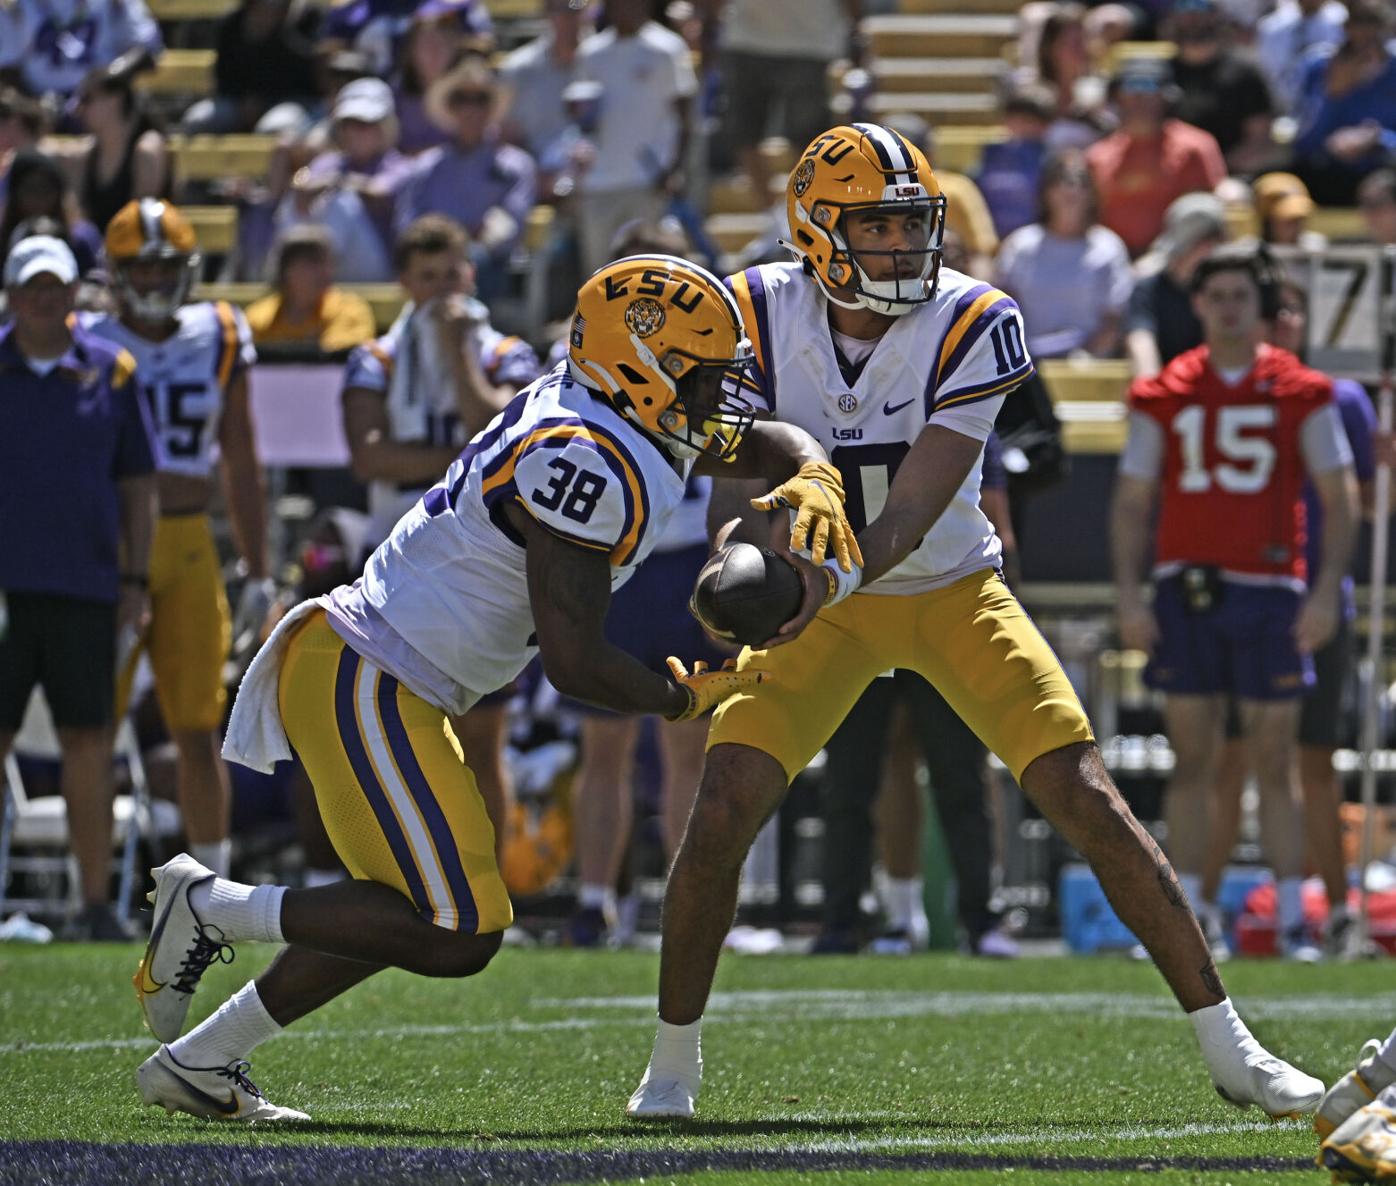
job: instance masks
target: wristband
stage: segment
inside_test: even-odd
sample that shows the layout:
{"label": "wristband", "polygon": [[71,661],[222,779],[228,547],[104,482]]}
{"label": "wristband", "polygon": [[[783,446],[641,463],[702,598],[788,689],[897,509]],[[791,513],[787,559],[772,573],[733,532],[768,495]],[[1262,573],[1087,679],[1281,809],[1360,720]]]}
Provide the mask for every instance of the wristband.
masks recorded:
{"label": "wristband", "polygon": [[146,574],[126,573],[121,573],[119,579],[121,585],[144,589],[148,589],[150,583],[149,578]]}
{"label": "wristband", "polygon": [[837,559],[832,557],[825,560],[820,567],[825,574],[829,585],[829,591],[824,603],[825,607],[833,606],[857,590],[862,583],[863,569],[855,564],[850,572],[843,572]]}

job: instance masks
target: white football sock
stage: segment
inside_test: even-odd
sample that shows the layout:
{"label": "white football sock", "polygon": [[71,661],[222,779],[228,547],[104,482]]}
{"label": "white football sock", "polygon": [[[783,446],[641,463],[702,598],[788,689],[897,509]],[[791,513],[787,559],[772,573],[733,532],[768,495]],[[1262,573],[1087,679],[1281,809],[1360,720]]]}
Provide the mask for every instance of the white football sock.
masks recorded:
{"label": "white football sock", "polygon": [[207,843],[191,844],[188,851],[192,857],[219,876],[225,878],[229,875],[231,852],[231,840],[226,838],[219,841]]}
{"label": "white football sock", "polygon": [[675,1025],[659,1020],[657,1032],[647,1074],[650,1079],[678,1079],[691,1084],[700,1079],[702,1066],[700,1037],[701,1019],[685,1025]]}
{"label": "white football sock", "polygon": [[254,982],[250,982],[228,1000],[212,1015],[185,1035],[169,1045],[170,1054],[181,1064],[192,1069],[224,1066],[248,1057],[256,1046],[279,1033],[284,1028],[271,1018],[261,1000]]}
{"label": "white football sock", "polygon": [[1213,1081],[1234,1093],[1239,1084],[1233,1085],[1232,1076],[1244,1070],[1246,1055],[1265,1052],[1236,1012],[1228,996],[1220,1003],[1188,1014]]}
{"label": "white football sock", "polygon": [[888,930],[911,932],[918,914],[924,917],[924,880],[919,877],[902,879],[888,876],[884,885],[885,907],[888,917]]}
{"label": "white football sock", "polygon": [[245,940],[278,943],[284,942],[280,924],[281,906],[286,887],[270,885],[251,886],[227,880],[221,877],[195,885],[189,892],[190,904],[201,920],[218,927],[230,941]]}
{"label": "white football sock", "polygon": [[1291,930],[1304,926],[1304,919],[1302,901],[1302,879],[1297,876],[1289,876],[1278,879],[1276,888],[1277,896],[1277,925],[1282,940]]}
{"label": "white football sock", "polygon": [[581,882],[578,891],[578,906],[583,909],[600,909],[608,919],[614,917],[616,909],[615,891],[612,887],[593,883]]}

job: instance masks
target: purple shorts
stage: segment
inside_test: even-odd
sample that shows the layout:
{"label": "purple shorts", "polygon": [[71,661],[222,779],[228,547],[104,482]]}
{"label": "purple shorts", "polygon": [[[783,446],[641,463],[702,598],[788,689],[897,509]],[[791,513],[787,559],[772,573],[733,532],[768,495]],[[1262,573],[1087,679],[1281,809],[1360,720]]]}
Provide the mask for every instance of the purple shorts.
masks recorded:
{"label": "purple shorts", "polygon": [[1190,611],[1184,601],[1179,576],[1158,580],[1155,590],[1154,609],[1160,636],[1143,677],[1147,685],[1164,692],[1184,695],[1227,694],[1249,700],[1282,700],[1302,696],[1315,681],[1312,659],[1297,652],[1291,632],[1303,598],[1293,589],[1237,583],[1223,579],[1216,606],[1202,613]]}

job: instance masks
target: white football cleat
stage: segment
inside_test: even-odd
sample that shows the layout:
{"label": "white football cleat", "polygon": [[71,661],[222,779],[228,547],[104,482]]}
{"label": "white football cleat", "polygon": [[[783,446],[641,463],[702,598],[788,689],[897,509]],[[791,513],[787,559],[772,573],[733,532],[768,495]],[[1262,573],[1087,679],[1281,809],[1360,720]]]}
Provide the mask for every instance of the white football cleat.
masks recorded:
{"label": "white football cleat", "polygon": [[189,890],[216,875],[187,854],[180,854],[163,866],[152,870],[156,887],[147,897],[154,905],[152,929],[146,950],[132,981],[148,1028],[161,1043],[171,1042],[180,1036],[193,994],[206,968],[216,959],[228,964],[233,960],[233,948],[218,927],[202,922],[189,902]]}
{"label": "white football cleat", "polygon": [[181,1065],[164,1044],[137,1069],[135,1078],[141,1097],[147,1105],[164,1107],[170,1113],[181,1111],[197,1117],[214,1120],[252,1122],[306,1121],[311,1118],[303,1112],[271,1104],[246,1074],[250,1065],[244,1061],[235,1061],[223,1067],[192,1068]]}
{"label": "white football cleat", "polygon": [[1224,1099],[1240,1108],[1257,1105],[1272,1119],[1293,1118],[1316,1112],[1325,1091],[1322,1082],[1258,1048],[1258,1053],[1247,1056],[1241,1066],[1228,1073],[1226,1083],[1213,1081],[1217,1093]]}
{"label": "white football cleat", "polygon": [[671,1077],[657,1078],[652,1076],[652,1070],[648,1067],[640,1084],[629,1099],[626,1109],[627,1116],[640,1119],[689,1119],[694,1116],[696,1099],[698,1092],[698,1081]]}
{"label": "white football cleat", "polygon": [[1388,1087],[1379,1094],[1376,1099],[1357,1110],[1323,1142],[1317,1159],[1318,1164],[1332,1171],[1334,1182],[1396,1182],[1396,1087]]}
{"label": "white football cleat", "polygon": [[1374,1055],[1382,1046],[1377,1039],[1369,1039],[1360,1049],[1355,1069],[1342,1076],[1325,1094],[1314,1117],[1314,1127],[1320,1138],[1326,1138],[1356,1112],[1374,1100],[1381,1091],[1396,1081],[1396,1074]]}

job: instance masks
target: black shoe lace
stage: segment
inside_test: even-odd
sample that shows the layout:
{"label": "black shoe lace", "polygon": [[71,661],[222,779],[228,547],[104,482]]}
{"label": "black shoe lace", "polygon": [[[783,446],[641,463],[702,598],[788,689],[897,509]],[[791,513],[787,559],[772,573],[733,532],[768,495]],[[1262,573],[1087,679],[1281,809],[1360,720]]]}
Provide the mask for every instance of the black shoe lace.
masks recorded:
{"label": "black shoe lace", "polygon": [[250,1069],[250,1062],[243,1060],[224,1067],[217,1068],[216,1072],[219,1076],[231,1080],[236,1086],[255,1098],[264,1098],[256,1085],[252,1082],[247,1073]]}
{"label": "black shoe lace", "polygon": [[200,923],[197,927],[194,944],[186,953],[173,984],[174,990],[191,995],[205,971],[215,959],[225,964],[231,964],[235,958],[234,947],[224,940],[223,932],[218,927]]}

